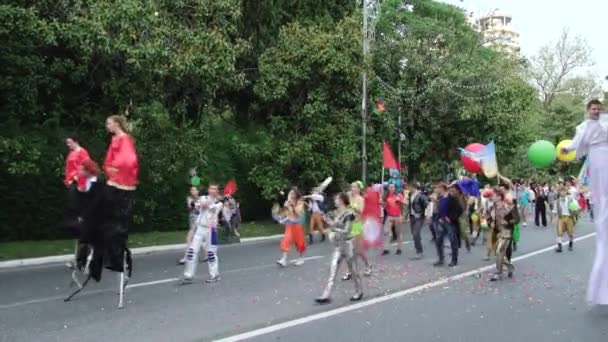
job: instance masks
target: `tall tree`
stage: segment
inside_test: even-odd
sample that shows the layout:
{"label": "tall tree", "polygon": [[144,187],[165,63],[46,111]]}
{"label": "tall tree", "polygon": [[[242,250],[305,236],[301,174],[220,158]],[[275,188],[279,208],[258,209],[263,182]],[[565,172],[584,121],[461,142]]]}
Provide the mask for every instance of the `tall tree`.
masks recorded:
{"label": "tall tree", "polygon": [[567,81],[578,68],[591,65],[592,64],[591,53],[591,48],[588,44],[585,39],[579,36],[572,36],[568,29],[564,29],[560,37],[556,42],[552,42],[542,47],[529,61],[529,74],[533,83],[538,89],[544,109],[548,110],[557,95],[568,90],[565,86]]}

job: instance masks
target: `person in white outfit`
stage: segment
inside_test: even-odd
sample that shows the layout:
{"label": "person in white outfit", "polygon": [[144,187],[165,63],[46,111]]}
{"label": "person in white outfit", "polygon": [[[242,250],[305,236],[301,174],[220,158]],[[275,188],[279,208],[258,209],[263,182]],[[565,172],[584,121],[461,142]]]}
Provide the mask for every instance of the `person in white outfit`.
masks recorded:
{"label": "person in white outfit", "polygon": [[587,299],[590,304],[608,305],[608,174],[606,170],[608,166],[608,123],[600,120],[601,104],[600,100],[592,100],[587,104],[588,118],[576,128],[576,134],[571,145],[561,151],[567,153],[575,149],[579,157],[587,156],[589,162],[590,188],[593,194],[594,206],[594,220],[597,232],[595,258],[588,286]]}
{"label": "person in white outfit", "polygon": [[219,260],[217,255],[218,237],[218,216],[222,214],[223,205],[218,195],[219,191],[218,185],[211,183],[208,188],[208,195],[200,197],[200,199],[194,204],[199,211],[196,221],[196,231],[186,253],[186,262],[183,277],[183,282],[191,282],[195,274],[198,263],[198,255],[201,245],[204,245],[207,252],[209,273],[210,277],[206,282],[211,284],[220,280],[219,275],[218,266]]}

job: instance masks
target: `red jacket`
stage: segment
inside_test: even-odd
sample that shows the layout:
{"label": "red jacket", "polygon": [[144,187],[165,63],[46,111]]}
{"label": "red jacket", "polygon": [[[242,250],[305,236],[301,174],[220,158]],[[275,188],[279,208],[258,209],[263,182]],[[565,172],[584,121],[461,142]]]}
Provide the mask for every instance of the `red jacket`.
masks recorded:
{"label": "red jacket", "polygon": [[138,161],[134,141],[131,136],[125,134],[120,136],[114,135],[108,148],[104,164],[104,170],[108,180],[108,185],[125,190],[135,190],[138,183]]}
{"label": "red jacket", "polygon": [[[69,186],[73,182],[80,172],[80,167],[82,163],[86,160],[91,159],[88,153],[85,149],[81,147],[80,149],[71,151],[68,155],[66,159],[64,185]],[[78,177],[78,181],[79,180],[84,177]]]}

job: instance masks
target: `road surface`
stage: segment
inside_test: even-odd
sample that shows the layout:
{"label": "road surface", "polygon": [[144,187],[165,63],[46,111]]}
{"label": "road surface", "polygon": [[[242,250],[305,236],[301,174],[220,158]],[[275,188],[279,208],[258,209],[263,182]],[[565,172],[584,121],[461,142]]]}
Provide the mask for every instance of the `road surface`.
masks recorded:
{"label": "road surface", "polygon": [[591,266],[595,242],[593,226],[586,221],[579,224],[574,251],[557,254],[552,250],[555,239],[554,228],[523,228],[521,245],[513,258],[517,258],[515,277],[498,283],[488,282],[493,262],[482,262],[483,246],[476,246],[470,254],[461,249],[460,265],[453,269],[432,267],[436,253],[429,240],[430,234],[425,230],[425,258],[417,261],[409,260],[414,254],[412,243],[406,243],[404,256],[392,254],[379,259],[372,277],[364,279],[365,291],[364,301],[355,304],[348,302],[353,290],[353,283],[337,281],[332,304],[322,306],[314,304],[314,298],[321,293],[329,272],[330,243],[316,243],[309,247],[305,265],[280,268],[274,263],[279,257],[278,240],[219,247],[221,282],[205,285],[206,264],[200,264],[197,282],[184,286],[177,285],[182,268],[174,264],[180,253],[161,253],[136,257],[134,273],[126,297],[126,309],[116,309],[118,283],[116,274],[106,271],[101,283],[89,285],[73,302],[64,303],[62,299],[69,293],[69,274],[62,264],[0,271],[0,341],[215,341],[407,341],[509,341],[608,341],[608,309],[587,306],[584,299],[588,274]]}

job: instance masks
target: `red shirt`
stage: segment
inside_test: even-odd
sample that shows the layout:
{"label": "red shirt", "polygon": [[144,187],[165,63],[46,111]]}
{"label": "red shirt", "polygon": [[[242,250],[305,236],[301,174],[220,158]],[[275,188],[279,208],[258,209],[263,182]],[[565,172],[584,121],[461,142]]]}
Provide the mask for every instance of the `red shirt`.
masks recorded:
{"label": "red shirt", "polygon": [[387,196],[385,206],[386,204],[386,212],[388,216],[401,216],[403,201],[404,203],[404,196],[401,194],[396,194],[394,193]]}
{"label": "red shirt", "polygon": [[[109,145],[104,163],[104,170],[108,180],[108,184],[124,190],[134,190],[138,182],[138,161],[134,141],[132,137],[126,134],[113,136],[110,146]],[[117,169],[113,172],[111,168]]]}
{"label": "red shirt", "polygon": [[[79,174],[80,170],[79,171],[80,167],[84,161],[90,159],[88,152],[82,147],[76,150],[70,151],[66,159],[64,185],[68,186],[72,183]],[[79,182],[83,177],[78,177]],[[83,182],[87,180],[82,179]]]}
{"label": "red shirt", "polygon": [[381,212],[380,209],[380,192],[375,191],[370,187],[365,191],[363,198],[364,198],[364,206],[361,215],[364,220],[371,218],[380,221]]}

